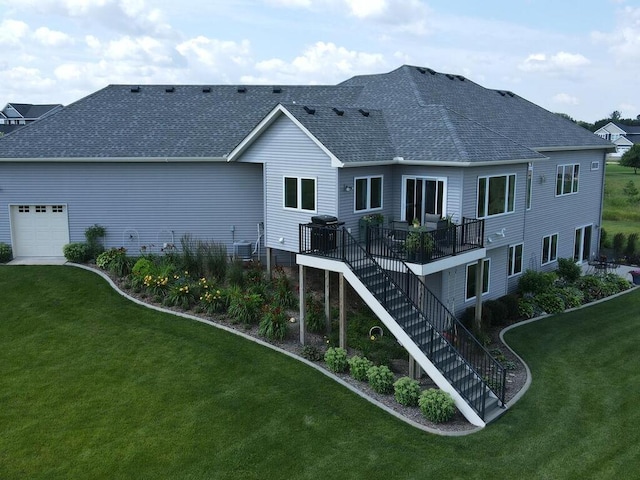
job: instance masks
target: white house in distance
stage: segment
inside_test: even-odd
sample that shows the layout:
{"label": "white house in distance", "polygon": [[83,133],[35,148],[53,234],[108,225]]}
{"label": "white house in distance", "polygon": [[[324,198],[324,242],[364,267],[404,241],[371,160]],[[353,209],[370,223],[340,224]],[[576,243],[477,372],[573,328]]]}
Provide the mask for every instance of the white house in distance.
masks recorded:
{"label": "white house in distance", "polygon": [[594,132],[598,136],[611,142],[615,145],[616,151],[608,155],[611,158],[618,159],[635,144],[640,143],[640,126],[631,126],[612,122],[610,122],[605,125]]}

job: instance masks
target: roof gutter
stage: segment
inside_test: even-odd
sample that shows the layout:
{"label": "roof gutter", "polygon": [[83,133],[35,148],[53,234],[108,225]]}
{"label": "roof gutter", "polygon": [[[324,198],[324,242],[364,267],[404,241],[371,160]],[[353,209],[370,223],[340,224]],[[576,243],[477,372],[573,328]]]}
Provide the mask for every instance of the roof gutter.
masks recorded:
{"label": "roof gutter", "polygon": [[185,163],[196,162],[203,163],[226,162],[226,159],[222,157],[50,157],[22,158],[18,157],[10,158],[0,158],[0,162],[16,162],[33,163],[37,162],[54,163],[147,163]]}
{"label": "roof gutter", "polygon": [[539,152],[552,152],[565,151],[588,150],[615,150],[615,146],[616,145],[612,144],[609,146],[602,145],[598,146],[572,146],[550,147],[537,147],[531,149]]}
{"label": "roof gutter", "polygon": [[519,164],[531,162],[548,160],[550,157],[544,157],[526,158],[495,161],[470,162],[452,161],[432,161],[406,160],[402,157],[395,157],[389,161],[383,161],[355,162],[343,163],[342,166],[346,168],[351,167],[365,167],[387,165],[429,166],[464,167],[474,167],[485,166],[506,165]]}

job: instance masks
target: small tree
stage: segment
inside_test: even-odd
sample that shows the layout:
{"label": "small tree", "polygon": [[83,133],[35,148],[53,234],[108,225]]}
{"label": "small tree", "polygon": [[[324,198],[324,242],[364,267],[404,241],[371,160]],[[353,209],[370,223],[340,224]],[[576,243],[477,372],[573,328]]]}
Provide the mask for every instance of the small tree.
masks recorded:
{"label": "small tree", "polygon": [[628,151],[624,153],[620,160],[620,165],[622,166],[629,167],[634,169],[634,174],[637,174],[637,169],[640,168],[640,144],[634,144]]}

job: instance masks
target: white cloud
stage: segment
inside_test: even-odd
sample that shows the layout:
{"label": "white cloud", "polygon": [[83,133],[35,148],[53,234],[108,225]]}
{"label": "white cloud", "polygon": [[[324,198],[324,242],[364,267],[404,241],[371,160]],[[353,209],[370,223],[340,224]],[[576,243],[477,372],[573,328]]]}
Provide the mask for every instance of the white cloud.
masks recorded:
{"label": "white cloud", "polygon": [[574,54],[561,51],[552,56],[548,56],[543,53],[538,53],[530,54],[518,67],[521,71],[530,72],[559,73],[566,72],[589,65],[591,63],[589,59],[580,54]]}
{"label": "white cloud", "polygon": [[63,32],[57,31],[52,30],[46,27],[39,27],[34,33],[34,38],[40,43],[45,46],[50,47],[58,47],[64,45],[74,43],[70,36]]}
{"label": "white cloud", "polygon": [[386,0],[344,0],[350,10],[351,14],[359,18],[378,17],[385,13],[389,6]]}
{"label": "white cloud", "polygon": [[247,39],[239,43],[231,41],[225,41],[198,36],[179,44],[176,48],[179,53],[190,60],[206,67],[214,67],[219,68],[229,60],[236,65],[244,65],[248,63],[248,59],[250,55],[250,44]]}
{"label": "white cloud", "polygon": [[554,103],[562,105],[579,105],[580,103],[578,98],[569,94],[565,93],[561,93],[554,95],[552,99]]}
{"label": "white cloud", "polygon": [[29,31],[29,26],[24,22],[11,19],[5,19],[0,24],[0,43],[4,46],[19,45]]}

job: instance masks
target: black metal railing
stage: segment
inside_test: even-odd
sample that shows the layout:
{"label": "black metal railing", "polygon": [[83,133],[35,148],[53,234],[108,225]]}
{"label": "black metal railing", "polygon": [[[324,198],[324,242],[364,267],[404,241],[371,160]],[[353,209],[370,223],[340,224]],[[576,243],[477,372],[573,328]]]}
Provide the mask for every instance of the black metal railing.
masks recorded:
{"label": "black metal railing", "polygon": [[428,231],[425,227],[415,227],[399,224],[391,228],[376,226],[370,226],[367,230],[366,248],[368,253],[384,257],[399,257],[408,263],[425,264],[479,248],[484,247],[484,220],[471,219],[463,218],[462,224],[452,224],[446,227]]}
{"label": "black metal railing", "polygon": [[[504,406],[506,371],[483,346],[408,267],[399,255],[386,257],[395,263],[394,268],[384,270],[363,245],[357,242],[345,229],[308,224],[300,226],[300,253],[320,256],[345,262],[380,303],[478,414],[484,419],[488,389],[493,391],[500,403]],[[376,229],[370,229],[367,235],[367,245],[375,239]]]}

